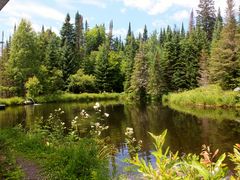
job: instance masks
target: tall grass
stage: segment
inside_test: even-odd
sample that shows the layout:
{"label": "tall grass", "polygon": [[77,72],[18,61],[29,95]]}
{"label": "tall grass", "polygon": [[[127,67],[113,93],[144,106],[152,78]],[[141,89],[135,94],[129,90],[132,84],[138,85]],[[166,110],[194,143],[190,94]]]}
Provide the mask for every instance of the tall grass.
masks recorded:
{"label": "tall grass", "polygon": [[125,95],[118,93],[103,93],[99,94],[91,93],[73,94],[69,93],[64,93],[62,94],[55,94],[42,96],[35,98],[36,102],[41,103],[61,102],[88,102],[112,100],[119,100]]}
{"label": "tall grass", "polygon": [[3,104],[9,106],[16,105],[20,105],[24,104],[24,98],[20,97],[14,97],[10,98],[0,98],[0,104]]}
{"label": "tall grass", "polygon": [[240,107],[240,94],[239,92],[229,91],[224,91],[217,85],[208,85],[210,86],[197,88],[196,89],[179,93],[171,93],[163,97],[163,104],[172,105],[170,104],[181,106],[192,106],[209,107],[213,107],[211,108],[218,107]]}

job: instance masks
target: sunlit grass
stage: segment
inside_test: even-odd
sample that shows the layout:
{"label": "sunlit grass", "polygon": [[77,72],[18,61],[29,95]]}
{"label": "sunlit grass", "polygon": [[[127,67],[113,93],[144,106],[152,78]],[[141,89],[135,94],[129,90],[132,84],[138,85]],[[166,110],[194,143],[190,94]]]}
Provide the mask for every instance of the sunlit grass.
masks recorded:
{"label": "sunlit grass", "polygon": [[229,91],[224,91],[217,85],[211,85],[206,87],[202,87],[192,90],[179,93],[171,93],[163,97],[163,103],[166,104],[170,105],[172,104],[182,106],[182,105],[186,106],[190,106],[211,107],[240,107],[240,94],[239,92]]}

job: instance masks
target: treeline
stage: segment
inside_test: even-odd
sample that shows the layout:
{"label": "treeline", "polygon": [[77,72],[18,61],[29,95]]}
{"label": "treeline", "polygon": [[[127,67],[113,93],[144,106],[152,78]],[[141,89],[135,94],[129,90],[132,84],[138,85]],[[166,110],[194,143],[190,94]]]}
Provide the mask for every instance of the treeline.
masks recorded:
{"label": "treeline", "polygon": [[70,17],[68,13],[60,31],[60,36],[56,35],[51,29],[44,29],[39,33],[34,32],[29,21],[23,20],[15,30],[11,39],[7,42],[0,61],[0,94],[2,97],[21,96],[28,96],[32,97],[44,94],[51,94],[60,91],[67,91],[75,93],[90,92],[126,92],[130,93],[136,97],[161,97],[164,93],[191,89],[212,83],[219,83],[223,89],[232,89],[240,85],[240,22],[236,20],[233,0],[227,0],[227,6],[225,20],[222,19],[220,8],[216,14],[213,0],[200,0],[196,18],[192,10],[190,17],[188,30],[186,32],[183,25],[180,29],[168,27],[160,30],[160,32],[155,31],[149,35],[146,24],[143,33],[135,37],[130,22],[126,38],[123,40],[119,37],[114,37],[113,32],[113,22],[111,21],[107,31],[105,25],[96,25],[94,28],[90,29],[87,22],[83,22],[83,17],[77,12],[75,18],[75,24],[70,23]]}

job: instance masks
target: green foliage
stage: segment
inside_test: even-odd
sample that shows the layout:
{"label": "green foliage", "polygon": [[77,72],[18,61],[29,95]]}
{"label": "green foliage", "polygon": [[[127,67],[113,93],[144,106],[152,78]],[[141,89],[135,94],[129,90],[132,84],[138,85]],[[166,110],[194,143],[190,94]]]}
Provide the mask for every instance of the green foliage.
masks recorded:
{"label": "green foliage", "polygon": [[69,91],[74,93],[89,92],[91,93],[92,92],[96,91],[95,85],[96,87],[96,78],[92,75],[88,75],[84,74],[84,73],[83,69],[79,69],[76,74],[70,76],[68,82],[69,80],[68,89]]}
{"label": "green foliage", "polygon": [[147,92],[148,74],[148,64],[146,54],[145,55],[146,50],[144,44],[142,44],[134,60],[135,61],[133,71],[131,78],[131,85],[130,90],[135,94],[137,98],[142,99],[144,99],[146,96]]}
{"label": "green foliage", "polygon": [[39,94],[40,94],[42,90],[42,86],[41,86],[40,82],[36,76],[33,77],[28,79],[29,80],[25,83],[25,87],[27,91],[26,97],[27,95],[27,97],[31,97],[33,98],[37,96],[39,96]]}
{"label": "green foliage", "polygon": [[212,48],[211,54],[211,58],[209,68],[211,80],[214,83],[219,83],[222,88],[225,89],[233,89],[239,86],[239,72],[240,66],[238,54],[234,52],[238,52],[239,37],[239,33],[237,30],[237,26],[234,13],[234,5],[233,1],[228,1],[227,15],[226,20],[227,18],[227,22],[226,24],[223,28],[220,35],[220,39],[219,40],[215,42],[214,46]]}
{"label": "green foliage", "polygon": [[53,94],[49,95],[41,96],[35,98],[36,102],[41,103],[61,102],[84,102],[101,101],[116,100],[120,100],[124,94],[116,93],[103,93],[99,94],[91,93],[73,94],[67,93],[59,93],[57,94]]}
{"label": "green foliage", "polygon": [[228,91],[223,91],[220,86],[216,85],[210,85],[206,87],[201,87],[193,90],[187,91],[180,93],[171,93],[166,96],[163,98],[163,102],[166,102],[167,104],[191,106],[210,107],[239,107],[240,103],[239,94],[238,92]]}
{"label": "green foliage", "polygon": [[230,157],[232,162],[235,164],[235,169],[234,169],[236,173],[236,176],[239,177],[240,177],[240,145],[238,144],[237,144],[234,146],[233,153],[229,153],[229,157]]}
{"label": "green foliage", "polygon": [[31,24],[25,20],[22,20],[18,28],[14,34],[12,39],[10,53],[10,57],[8,67],[8,71],[14,82],[14,85],[17,89],[16,94],[20,96],[24,96],[24,86],[29,77],[31,77],[37,74],[40,62],[38,50],[38,46],[37,41],[36,34],[32,29]]}
{"label": "green foliage", "polygon": [[155,151],[151,153],[156,159],[156,161],[153,165],[151,162],[147,162],[143,159],[139,159],[138,154],[132,159],[129,159],[128,162],[133,165],[137,167],[138,172],[143,176],[143,178],[156,180],[159,179],[217,179],[215,180],[227,177],[228,173],[228,170],[223,163],[227,155],[223,154],[215,161],[214,160],[219,151],[217,150],[213,153],[211,152],[209,147],[204,145],[202,151],[201,156],[204,156],[201,159],[196,155],[189,154],[184,157],[179,157],[178,152],[175,153],[175,154],[170,151],[169,146],[165,151],[164,145],[167,133],[166,129],[161,135],[157,136],[149,132],[154,141]]}
{"label": "green foliage", "polygon": [[[64,115],[64,111],[59,108],[49,115],[46,119],[42,118],[37,121],[34,127],[29,130],[26,130],[19,126],[13,129],[7,130],[3,130],[0,135],[0,142],[2,142],[0,148],[5,147],[5,142],[8,143],[10,148],[19,154],[20,153],[27,158],[37,161],[40,165],[42,169],[42,177],[49,179],[62,179],[62,177],[69,179],[109,179],[108,159],[115,149],[113,146],[109,145],[104,139],[100,138],[101,132],[108,128],[99,124],[93,131],[99,131],[96,136],[88,138],[81,138],[81,132],[78,125],[83,119],[90,118],[86,111],[82,110],[81,114],[73,119],[68,130],[66,129],[67,125],[59,118]],[[109,116],[106,112],[102,117],[99,110],[100,106],[98,102],[94,107],[97,113],[95,114],[101,116],[101,118],[106,118]],[[8,168],[11,174],[4,172],[4,177],[13,177],[13,169]],[[5,149],[6,151],[10,153],[9,149]],[[2,169],[1,163],[0,168],[0,173]],[[20,173],[18,177],[20,178]],[[0,156],[1,157],[2,150]]]}
{"label": "green foliage", "polygon": [[20,169],[17,165],[15,160],[10,149],[9,145],[5,136],[5,134],[1,133],[0,134],[0,179],[22,179],[24,176],[23,172]]}

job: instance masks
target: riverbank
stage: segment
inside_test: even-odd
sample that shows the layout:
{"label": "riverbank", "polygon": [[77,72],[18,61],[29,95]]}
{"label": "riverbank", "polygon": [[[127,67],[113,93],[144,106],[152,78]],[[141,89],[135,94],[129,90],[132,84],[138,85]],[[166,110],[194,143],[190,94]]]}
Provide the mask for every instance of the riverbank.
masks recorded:
{"label": "riverbank", "polygon": [[[0,179],[32,179],[27,176],[29,176],[28,170],[32,172],[33,168],[37,167],[37,177],[45,177],[42,179],[61,179],[63,176],[67,179],[109,179],[108,163],[108,159],[103,155],[102,148],[94,138],[88,138],[74,139],[72,135],[61,137],[61,134],[56,130],[52,133],[43,130],[37,129],[33,131],[27,131],[20,127],[16,127],[11,129],[2,129],[0,135],[0,140],[5,143],[0,145],[4,147],[5,154],[1,155],[0,153],[1,162],[3,158],[5,163],[0,163]],[[36,178],[36,174],[29,174]],[[31,166],[27,165],[31,163]]]}
{"label": "riverbank", "polygon": [[[99,94],[95,93],[84,93],[80,94],[62,93],[58,93],[60,94],[55,94],[40,96],[32,99],[36,102],[34,103],[45,103],[64,102],[89,102],[104,101],[108,101],[113,100],[120,101],[125,98],[123,97],[125,96],[124,93],[103,93]],[[21,97],[14,97],[10,98],[0,98],[0,104],[3,104],[7,106],[24,105],[25,98]]]}
{"label": "riverbank", "polygon": [[223,91],[219,86],[215,85],[208,85],[210,86],[197,88],[196,89],[179,93],[171,93],[167,95],[163,96],[163,97],[162,101],[164,105],[173,106],[188,106],[192,107],[209,108],[240,108],[240,92],[228,91]]}

